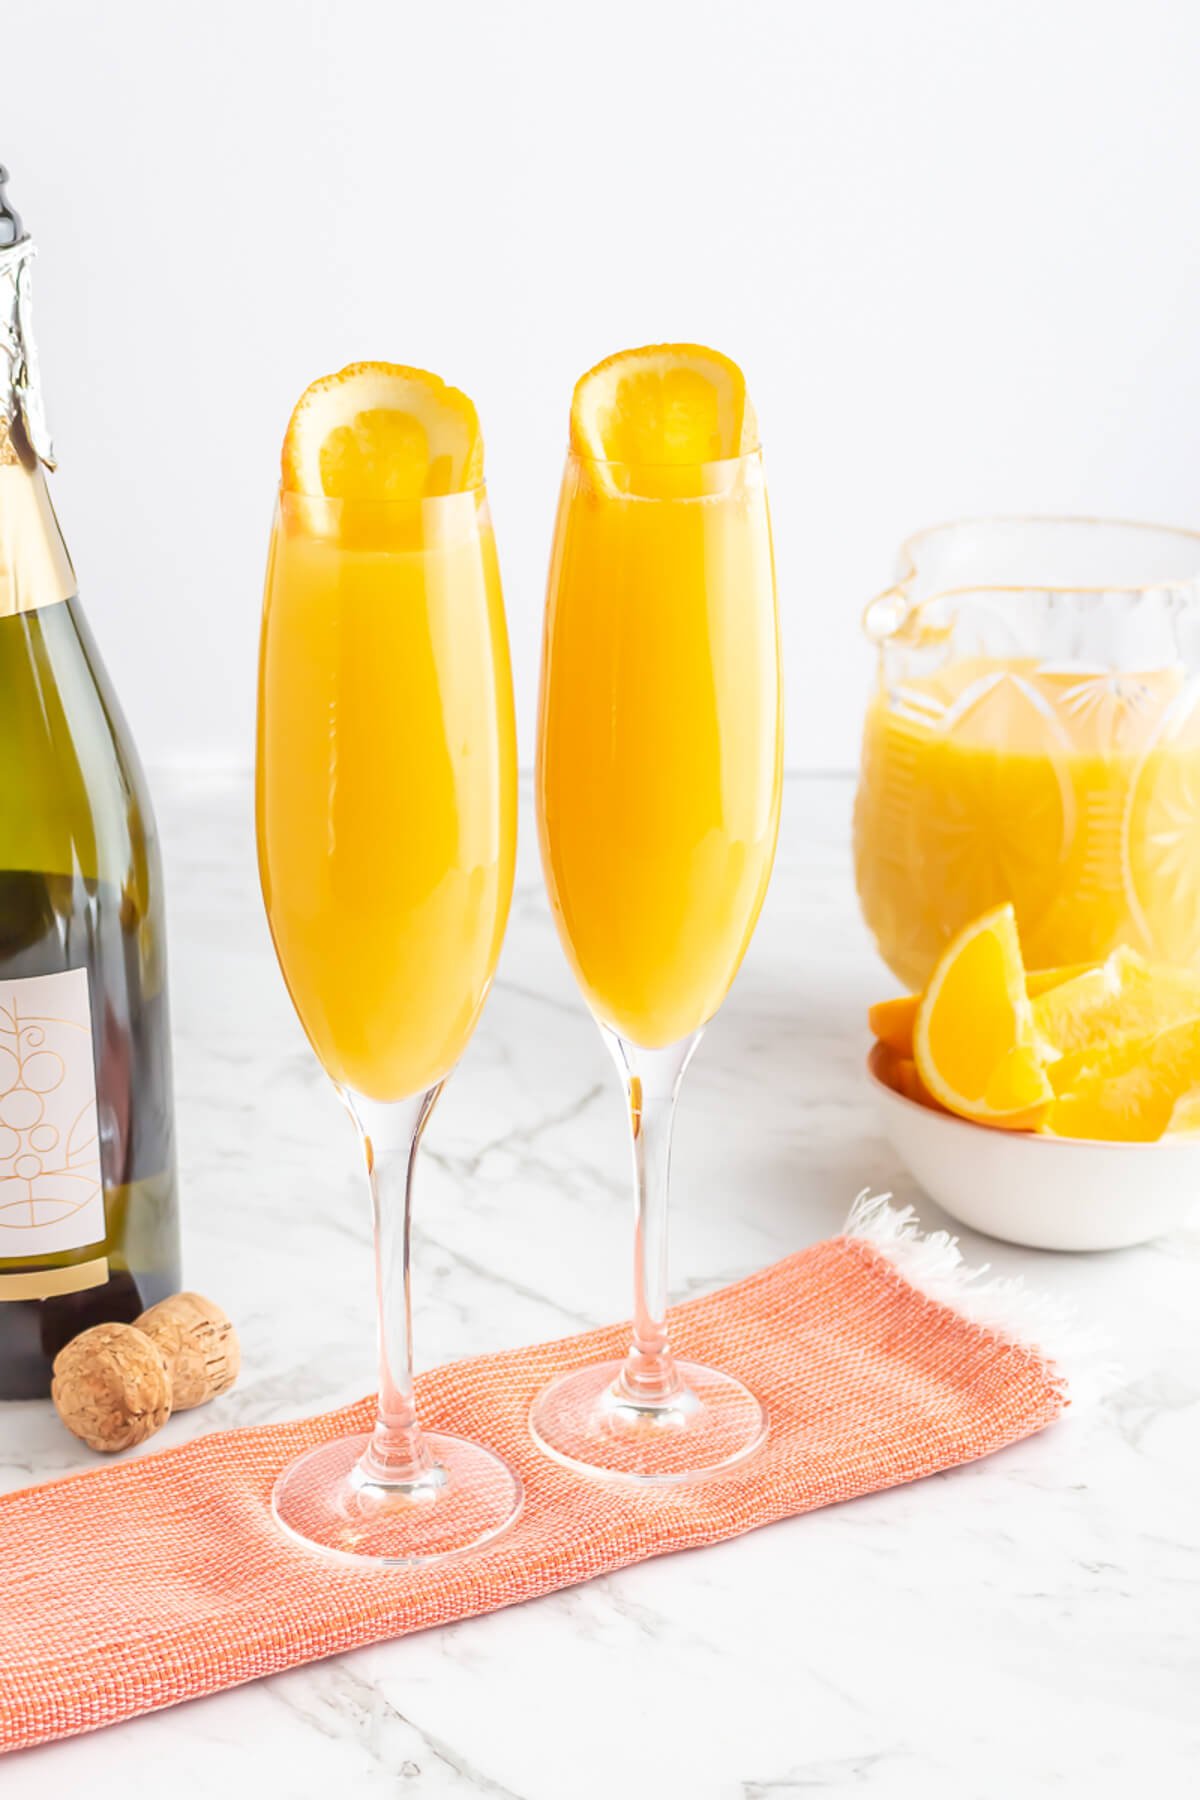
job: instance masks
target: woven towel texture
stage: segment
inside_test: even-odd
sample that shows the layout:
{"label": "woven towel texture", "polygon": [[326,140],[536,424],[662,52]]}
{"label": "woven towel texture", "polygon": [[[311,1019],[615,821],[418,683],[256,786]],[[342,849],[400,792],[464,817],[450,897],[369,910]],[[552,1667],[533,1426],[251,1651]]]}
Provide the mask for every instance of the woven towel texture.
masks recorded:
{"label": "woven towel texture", "polygon": [[577,1477],[542,1458],[529,1438],[525,1419],[534,1392],[559,1370],[624,1352],[627,1326],[445,1366],[418,1379],[422,1422],[481,1440],[509,1458],[526,1484],[526,1506],[515,1527],[482,1552],[424,1572],[349,1571],[284,1540],[271,1521],[267,1501],[276,1472],[302,1449],[373,1422],[371,1400],[314,1419],[217,1433],[160,1454],[0,1497],[0,1748],[11,1749],[102,1726],[353,1647],[523,1601],[651,1556],[714,1542],[814,1508],[933,1473],[987,1454],[1050,1423],[1066,1404],[1061,1383],[1039,1354],[981,1329],[912,1287],[877,1248],[843,1236],[811,1247],[737,1285],[676,1308],[671,1333],[678,1353],[726,1368],[748,1382],[769,1407],[770,1439],[753,1459],[706,1484],[638,1493]]}

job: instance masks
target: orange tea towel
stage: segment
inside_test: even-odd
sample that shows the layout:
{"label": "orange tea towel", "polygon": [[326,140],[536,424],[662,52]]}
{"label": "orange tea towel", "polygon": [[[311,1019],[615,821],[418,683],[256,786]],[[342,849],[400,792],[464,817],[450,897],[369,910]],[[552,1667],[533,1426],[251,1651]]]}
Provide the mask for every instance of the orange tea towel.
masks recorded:
{"label": "orange tea towel", "polygon": [[651,1556],[707,1544],[820,1506],[939,1471],[987,1454],[1052,1422],[1067,1402],[1064,1380],[1044,1351],[994,1323],[1023,1298],[966,1281],[952,1239],[918,1237],[911,1220],[877,1200],[859,1204],[845,1235],[808,1248],[726,1290],[685,1303],[671,1315],[677,1350],[742,1376],[769,1408],[770,1438],[753,1459],[703,1484],[641,1492],[582,1479],[545,1459],[530,1441],[526,1421],[533,1394],[559,1370],[624,1353],[629,1327],[615,1326],[552,1344],[482,1357],[430,1371],[417,1384],[422,1419],[490,1444],[515,1465],[526,1486],[525,1510],[513,1528],[481,1552],[426,1571],[348,1570],[282,1538],[267,1509],[274,1476],[296,1454],[337,1434],[370,1428],[374,1403],[368,1400],[316,1419],[215,1434],[163,1453],[0,1497],[0,1747],[17,1748],[97,1727],[351,1648],[523,1601]]}

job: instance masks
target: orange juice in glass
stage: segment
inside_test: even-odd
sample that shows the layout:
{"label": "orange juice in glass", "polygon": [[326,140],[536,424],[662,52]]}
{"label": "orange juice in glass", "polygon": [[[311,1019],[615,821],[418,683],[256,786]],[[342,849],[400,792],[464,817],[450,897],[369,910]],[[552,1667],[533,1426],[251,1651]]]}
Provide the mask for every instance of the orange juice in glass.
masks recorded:
{"label": "orange juice in glass", "polygon": [[547,594],[536,784],[541,853],[551,905],[565,952],[620,1071],[629,1110],[635,1181],[634,1324],[627,1358],[562,1375],[537,1397],[530,1418],[535,1438],[550,1455],[584,1473],[641,1482],[683,1481],[735,1462],[761,1442],[766,1423],[758,1401],[733,1375],[673,1359],[666,1329],[666,1213],[671,1124],[679,1081],[704,1028],[723,1002],[753,933],[769,880],[778,830],[781,778],[781,696],[773,561],[767,499],[755,422],[737,365],[701,346],[655,346],[620,354],[587,374],[577,386]]}
{"label": "orange juice in glass", "polygon": [[480,490],[411,501],[359,502],[282,493],[274,528],[264,606],[259,755],[261,867],[268,917],[292,1000],[324,1068],[338,1086],[381,1102],[409,1096],[445,1077],[462,1054],[482,1007],[503,937],[515,852],[515,770],[511,686],[495,545],[484,493]]}
{"label": "orange juice in glass", "polygon": [[1099,521],[996,519],[932,529],[906,545],[899,581],[868,608],[865,625],[880,650],[878,681],[867,709],[855,818],[856,872],[863,911],[885,961],[907,987],[922,987],[946,942],[966,923],[996,903],[1013,902],[1028,968],[1101,960],[1118,945],[1130,945],[1155,960],[1200,966],[1200,538],[1186,531]]}
{"label": "orange juice in glass", "polygon": [[641,1047],[656,1048],[677,1042],[703,1026],[718,1009],[744,955],[766,891],[778,829],[781,743],[771,538],[761,460],[757,454],[697,468],[694,494],[660,494],[664,471],[645,471],[632,492],[633,471],[571,456],[565,472],[549,583],[538,760],[538,815],[548,887],[568,958],[596,1018]]}
{"label": "orange juice in glass", "polygon": [[376,363],[355,365],[308,388],[291,418],[267,573],[260,654],[257,775],[258,858],[268,921],[288,990],[313,1048],[350,1113],[362,1147],[373,1212],[379,1325],[379,1405],[373,1431],[321,1444],[282,1470],[271,1503],[284,1530],[347,1564],[426,1565],[491,1540],[518,1515],[522,1487],[511,1470],[490,1448],[419,1426],[413,1398],[409,1244],[413,1176],[421,1134],[440,1091],[475,1027],[495,969],[510,903],[515,851],[515,738],[507,640],[476,413],[467,397],[421,370]]}

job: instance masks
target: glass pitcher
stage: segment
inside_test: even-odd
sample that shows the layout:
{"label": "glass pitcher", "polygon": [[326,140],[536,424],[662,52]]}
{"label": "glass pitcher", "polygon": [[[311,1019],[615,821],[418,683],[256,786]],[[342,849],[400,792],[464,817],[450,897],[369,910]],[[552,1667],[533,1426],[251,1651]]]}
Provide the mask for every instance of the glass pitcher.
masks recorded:
{"label": "glass pitcher", "polygon": [[933,527],[906,542],[896,583],[868,605],[863,626],[879,651],[878,677],[866,716],[854,828],[857,884],[864,915],[888,967],[910,988],[923,987],[943,946],[963,925],[994,904],[1013,902],[1028,969],[1100,960],[1118,945],[1131,945],[1152,960],[1200,965],[1200,533],[1100,520],[1000,518]]}

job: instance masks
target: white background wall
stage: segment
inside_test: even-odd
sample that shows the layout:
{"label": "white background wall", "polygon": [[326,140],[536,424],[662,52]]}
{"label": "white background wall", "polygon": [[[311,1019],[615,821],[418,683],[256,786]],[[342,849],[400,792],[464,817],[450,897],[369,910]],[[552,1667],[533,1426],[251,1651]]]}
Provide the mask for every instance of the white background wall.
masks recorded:
{"label": "white background wall", "polygon": [[479,405],[505,576],[525,755],[530,755],[543,582],[571,383],[613,348],[671,337],[710,340],[742,361],[760,414],[774,505],[787,660],[789,763],[806,769],[852,766],[870,662],[856,625],[862,602],[887,580],[897,540],[917,524],[983,510],[1064,509],[1200,524],[1200,4],[1190,0],[516,0],[500,3],[302,0],[5,0],[0,48],[0,158],[13,169],[12,194],[42,246],[37,288],[42,358],[62,468],[54,489],[93,618],[147,762],[243,764],[251,757],[256,618],[278,445],[291,403],[309,378],[359,356],[423,363],[468,389]]}

